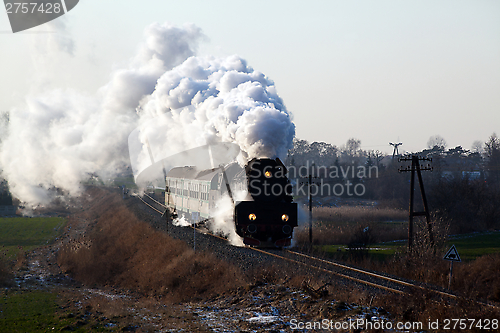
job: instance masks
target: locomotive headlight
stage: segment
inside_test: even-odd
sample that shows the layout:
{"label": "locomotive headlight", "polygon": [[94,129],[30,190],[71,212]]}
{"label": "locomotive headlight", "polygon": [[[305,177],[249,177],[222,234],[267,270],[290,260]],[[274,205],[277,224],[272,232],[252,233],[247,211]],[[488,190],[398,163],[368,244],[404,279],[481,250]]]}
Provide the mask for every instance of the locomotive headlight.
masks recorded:
{"label": "locomotive headlight", "polygon": [[282,221],[287,222],[289,220],[289,216],[287,214],[283,214],[281,218],[282,218]]}
{"label": "locomotive headlight", "polygon": [[252,234],[257,232],[257,226],[253,224],[249,224],[247,227],[248,232],[252,233]]}
{"label": "locomotive headlight", "polygon": [[256,215],[252,213],[253,214],[249,214],[248,218],[250,218],[248,219],[252,221],[256,220]]}
{"label": "locomotive headlight", "polygon": [[266,171],[264,174],[266,178],[270,178],[272,175],[273,174],[269,171]]}

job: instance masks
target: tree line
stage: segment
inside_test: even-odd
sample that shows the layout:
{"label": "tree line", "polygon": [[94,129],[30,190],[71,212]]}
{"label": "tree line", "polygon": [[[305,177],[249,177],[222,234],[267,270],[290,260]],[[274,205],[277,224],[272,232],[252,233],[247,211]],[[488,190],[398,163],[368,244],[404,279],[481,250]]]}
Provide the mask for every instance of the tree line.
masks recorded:
{"label": "tree line", "polygon": [[[486,142],[475,141],[469,151],[460,146],[448,148],[445,140],[439,136],[429,137],[428,148],[412,153],[423,157],[432,158],[431,164],[433,171],[423,173],[424,185],[430,208],[436,219],[445,219],[451,222],[452,229],[457,232],[462,232],[500,227],[500,156],[500,140],[494,132]],[[359,139],[352,138],[340,147],[323,142],[314,142],[310,143],[305,140],[295,139],[293,148],[289,152],[285,164],[297,168],[306,166],[317,171],[315,176],[334,183],[349,181],[354,184],[362,183],[365,188],[362,198],[376,200],[385,205],[407,209],[410,195],[409,173],[401,173],[397,170],[405,165],[397,159],[401,156],[388,155],[376,150],[363,150]],[[367,167],[376,166],[378,171],[375,177],[358,177],[357,173],[344,173],[340,178],[328,179],[328,169]],[[416,193],[417,203],[420,193]]]}

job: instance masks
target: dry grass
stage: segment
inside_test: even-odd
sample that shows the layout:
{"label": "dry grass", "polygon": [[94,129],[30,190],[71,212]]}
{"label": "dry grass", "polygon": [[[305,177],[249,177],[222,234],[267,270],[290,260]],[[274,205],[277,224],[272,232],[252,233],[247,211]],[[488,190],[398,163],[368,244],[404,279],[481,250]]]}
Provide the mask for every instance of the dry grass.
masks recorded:
{"label": "dry grass", "polygon": [[25,269],[27,266],[27,262],[26,253],[22,247],[20,246],[19,245],[19,250],[16,255],[16,261],[14,265],[14,270],[18,271],[19,270]]}
{"label": "dry grass", "polygon": [[485,255],[469,263],[464,263],[454,266],[453,278],[451,288],[453,290],[458,290],[468,297],[477,298],[500,303],[500,280],[498,276],[500,269],[500,254],[496,254],[492,255]]}
{"label": "dry grass", "polygon": [[408,216],[408,212],[404,210],[391,208],[379,208],[363,206],[343,206],[339,207],[314,207],[313,212],[314,220],[332,223],[346,223],[350,222],[359,223],[383,222],[392,221],[400,221],[407,220]]}
{"label": "dry grass", "polygon": [[57,259],[62,270],[71,275],[76,279],[88,285],[108,285],[131,289],[150,295],[158,295],[167,296],[173,300],[180,301],[213,295],[237,287],[243,283],[240,272],[236,268],[205,253],[194,253],[183,241],[175,240],[161,232],[155,230],[147,224],[138,220],[123,204],[120,196],[103,192],[94,194],[95,199],[88,202],[91,209],[87,217],[96,219],[96,223],[86,237],[82,237],[79,241],[70,243],[61,249]]}
{"label": "dry grass", "polygon": [[[448,329],[444,329],[445,320],[456,319],[474,319],[476,324],[480,319],[483,324],[487,318],[491,323],[491,319],[499,318],[500,311],[494,308],[481,306],[474,302],[463,298],[455,300],[440,300],[435,298],[434,295],[416,289],[411,295],[404,295],[394,294],[377,296],[374,300],[373,305],[382,307],[401,322],[419,322],[423,323],[423,328],[427,330],[429,321],[434,322],[439,319],[439,329],[433,329],[428,331],[437,332],[450,332],[450,327],[453,328],[453,321]],[[455,330],[451,329],[452,332],[485,332],[478,328],[469,329],[470,322],[466,330]]]}
{"label": "dry grass", "polygon": [[[404,239],[407,238],[407,228],[405,224],[391,223],[386,223],[388,222],[408,220],[408,212],[398,209],[350,206],[343,206],[341,207],[319,207],[313,208],[313,216],[314,222],[313,243],[317,245],[322,245],[339,244],[360,247],[379,242]],[[304,244],[308,243],[308,227],[295,229],[297,244]]]}
{"label": "dry grass", "polygon": [[[382,272],[412,280],[419,281],[444,288],[448,288],[449,280],[450,264],[442,260],[442,254],[446,251],[445,240],[448,228],[445,224],[435,223],[434,228],[434,246],[431,246],[426,232],[423,228],[417,233],[412,253],[405,252],[397,254],[393,259],[387,262],[372,260],[368,257],[351,257],[348,261],[352,264],[372,270]],[[497,275],[500,270],[500,254],[484,255],[475,260],[454,265],[451,287],[451,291],[467,299],[495,302],[500,303],[500,280]],[[473,307],[467,311],[474,311]]]}
{"label": "dry grass", "polygon": [[[428,319],[463,318],[485,319],[498,318],[498,309],[480,307],[474,300],[500,303],[500,280],[497,275],[500,270],[500,254],[482,257],[472,262],[454,265],[453,277],[451,287],[451,291],[461,296],[455,301],[437,299],[433,294],[417,290],[412,291],[410,296],[392,295],[376,296],[373,305],[382,306],[397,318],[406,321],[419,321],[427,323]],[[351,207],[319,208],[313,212],[315,223],[313,235],[315,244],[352,244],[356,242],[363,244],[407,238],[407,225],[403,224],[398,228],[393,223],[382,223],[389,220],[406,220],[408,212],[388,209],[379,210],[371,208]],[[405,249],[387,261],[374,260],[370,256],[352,255],[345,258],[347,263],[375,271],[385,272],[389,274],[438,286],[444,288],[448,288],[450,264],[442,260],[442,255],[446,250],[445,241],[450,229],[448,222],[441,220],[432,221],[433,235],[433,245],[431,245],[425,221],[416,220],[413,252],[409,253]],[[304,244],[308,243],[308,230],[306,228],[297,234]],[[361,294],[359,301],[363,302]]]}
{"label": "dry grass", "polygon": [[7,287],[12,285],[13,283],[13,275],[11,267],[8,260],[7,259],[7,254],[4,252],[0,252],[0,287]]}
{"label": "dry grass", "polygon": [[10,287],[14,285],[14,276],[15,276],[14,272],[21,270],[26,268],[27,263],[26,254],[22,247],[19,247],[19,251],[17,253],[16,260],[14,261],[11,260],[7,251],[0,251],[0,287]]}

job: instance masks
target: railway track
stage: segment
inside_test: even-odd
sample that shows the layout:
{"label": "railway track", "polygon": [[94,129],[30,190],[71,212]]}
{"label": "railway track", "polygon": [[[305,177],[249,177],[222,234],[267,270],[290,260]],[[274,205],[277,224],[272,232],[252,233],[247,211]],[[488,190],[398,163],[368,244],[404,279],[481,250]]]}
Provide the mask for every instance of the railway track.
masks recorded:
{"label": "railway track", "polygon": [[[383,291],[406,295],[410,295],[414,290],[420,290],[424,292],[433,294],[441,298],[457,299],[458,296],[449,292],[441,290],[435,287],[413,281],[409,281],[383,274],[384,273],[374,272],[329,260],[322,259],[305,253],[291,250],[267,250],[250,247],[244,247],[246,249],[269,256],[312,270],[339,277],[371,288],[375,288]],[[150,196],[144,193],[143,197],[137,196],[143,203],[153,210],[162,215],[167,207]],[[203,230],[203,234],[226,241],[226,239]],[[498,308],[500,307],[490,304],[476,301],[477,304],[484,306]],[[195,225],[190,227],[201,232]]]}
{"label": "railway track", "polygon": [[[142,201],[145,205],[162,215],[163,215],[165,211],[167,208],[165,205],[159,202],[150,196],[145,193],[144,193],[142,197],[139,195],[135,195],[138,199]],[[151,202],[149,204],[147,201],[148,200]],[[148,199],[146,200],[144,200],[144,197]],[[158,208],[155,208],[155,204],[156,206]]]}

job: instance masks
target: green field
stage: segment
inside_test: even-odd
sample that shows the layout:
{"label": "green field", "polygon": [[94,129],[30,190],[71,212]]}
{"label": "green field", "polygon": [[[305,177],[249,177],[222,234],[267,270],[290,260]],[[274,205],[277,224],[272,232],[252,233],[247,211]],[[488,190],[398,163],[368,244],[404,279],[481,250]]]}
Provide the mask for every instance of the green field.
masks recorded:
{"label": "green field", "polygon": [[60,233],[66,222],[65,218],[53,217],[43,217],[31,218],[20,217],[16,218],[0,218],[0,250],[7,253],[8,258],[14,258],[21,247],[26,253],[36,248],[45,245],[53,241]]}
{"label": "green field", "polygon": [[60,305],[61,301],[58,295],[54,292],[35,290],[31,291],[10,291],[3,296],[0,296],[0,333],[12,333],[17,332],[21,333],[32,332],[59,332],[63,331],[80,332],[102,332],[113,331],[113,329],[109,329],[82,313],[71,313],[70,310],[63,310]]}
{"label": "green field", "polygon": [[468,261],[483,255],[496,253],[500,253],[500,231],[496,231],[494,232],[469,234],[452,236],[448,239],[447,243],[451,248],[451,245],[455,245],[462,260]]}
{"label": "green field", "polygon": [[[91,327],[79,318],[61,311],[60,300],[57,292],[50,290],[20,290],[16,288],[5,288],[0,295],[0,333],[7,332],[48,332],[73,331],[77,332],[100,331],[107,331],[100,325],[95,325]],[[21,249],[26,252],[50,243],[61,233],[66,222],[64,218],[51,217],[41,218],[0,218],[0,251],[6,253],[9,261],[15,259],[17,254]]]}
{"label": "green field", "polygon": [[[500,231],[494,231],[492,232],[476,233],[450,236],[446,242],[446,251],[453,245],[455,245],[460,256],[463,261],[470,261],[487,254],[500,253]],[[407,241],[395,241],[376,244],[369,247],[364,253],[376,259],[387,259],[399,252],[403,252],[407,245]],[[323,251],[328,254],[338,257],[348,253],[348,251],[345,245],[324,245],[322,246],[317,246],[317,250]]]}

